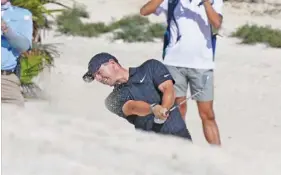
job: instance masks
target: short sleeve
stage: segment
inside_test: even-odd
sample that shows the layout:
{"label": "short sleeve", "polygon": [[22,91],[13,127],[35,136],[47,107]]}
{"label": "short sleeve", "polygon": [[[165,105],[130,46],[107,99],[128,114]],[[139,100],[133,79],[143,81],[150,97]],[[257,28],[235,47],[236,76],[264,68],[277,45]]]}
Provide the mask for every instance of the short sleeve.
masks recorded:
{"label": "short sleeve", "polygon": [[33,27],[32,14],[29,10],[22,8],[20,8],[16,7],[18,15],[23,16],[20,21],[19,19],[17,22],[20,23],[17,25],[21,27],[13,28],[13,30],[14,30],[19,34],[23,36],[27,39],[28,39],[30,46],[32,45],[32,41]]}
{"label": "short sleeve", "polygon": [[159,61],[157,60],[152,59],[150,62],[151,63],[150,68],[151,74],[152,72],[152,77],[154,85],[157,87],[164,82],[168,80],[172,80],[173,83],[175,83],[175,82],[172,76],[165,65]]}
{"label": "short sleeve", "polygon": [[105,100],[105,105],[108,110],[117,115],[121,117],[125,118],[126,116],[123,111],[122,109],[124,105],[127,101],[132,100],[130,93],[126,90],[118,89],[120,90],[115,90],[111,93],[109,95]]}
{"label": "short sleeve", "polygon": [[168,9],[168,0],[163,0],[163,1],[160,5],[156,10],[154,13],[154,14],[158,16],[162,13],[166,13]]}
{"label": "short sleeve", "polygon": [[21,24],[21,29],[19,30],[19,34],[20,33],[26,37],[30,43],[31,46],[32,44],[32,40],[33,28],[32,13],[30,11],[26,10],[25,13],[24,18]]}
{"label": "short sleeve", "polygon": [[15,14],[17,19],[13,21],[9,20],[15,25],[10,25],[10,23],[8,23],[8,28],[12,29],[8,31],[5,35],[6,38],[8,39],[11,46],[18,49],[18,51],[26,51],[32,47],[32,40],[33,28],[32,13],[28,10],[21,8],[16,7],[14,11]]}
{"label": "short sleeve", "polygon": [[213,2],[212,6],[216,12],[222,16],[224,15],[222,14],[223,12],[222,13],[223,5],[223,0],[213,0]]}

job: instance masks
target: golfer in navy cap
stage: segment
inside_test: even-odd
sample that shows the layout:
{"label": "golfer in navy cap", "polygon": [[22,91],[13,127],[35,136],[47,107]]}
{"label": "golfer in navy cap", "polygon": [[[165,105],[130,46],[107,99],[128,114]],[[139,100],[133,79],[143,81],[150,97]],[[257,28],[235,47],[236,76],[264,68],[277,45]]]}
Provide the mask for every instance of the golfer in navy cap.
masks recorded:
{"label": "golfer in navy cap", "polygon": [[186,139],[191,140],[191,137],[184,121],[181,116],[178,108],[170,112],[169,109],[173,107],[175,99],[174,80],[165,66],[159,61],[152,59],[146,61],[138,67],[126,69],[122,67],[116,58],[112,55],[108,53],[99,53],[91,59],[88,65],[88,70],[83,78],[87,83],[95,80],[109,86],[114,86],[113,90],[105,100],[105,104],[108,110],[121,117],[126,119],[129,122],[135,126],[135,128],[147,131],[153,131],[157,133],[179,136]]}

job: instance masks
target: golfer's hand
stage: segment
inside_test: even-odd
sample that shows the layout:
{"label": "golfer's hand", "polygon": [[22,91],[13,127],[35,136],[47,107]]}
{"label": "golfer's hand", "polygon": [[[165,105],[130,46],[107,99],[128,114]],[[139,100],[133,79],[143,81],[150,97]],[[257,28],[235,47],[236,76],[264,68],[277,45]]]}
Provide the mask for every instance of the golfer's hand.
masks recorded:
{"label": "golfer's hand", "polygon": [[164,109],[161,105],[157,105],[153,107],[153,110],[152,110],[155,116],[156,117],[162,119],[167,119],[168,115],[167,111],[168,111],[165,107]]}

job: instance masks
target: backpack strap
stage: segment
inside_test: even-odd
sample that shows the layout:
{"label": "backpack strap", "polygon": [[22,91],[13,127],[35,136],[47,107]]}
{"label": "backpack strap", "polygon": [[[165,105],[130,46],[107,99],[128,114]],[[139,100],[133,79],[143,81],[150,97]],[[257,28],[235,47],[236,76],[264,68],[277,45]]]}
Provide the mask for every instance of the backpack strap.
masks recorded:
{"label": "backpack strap", "polygon": [[[211,25],[210,29],[211,27],[210,33],[211,31],[211,39],[212,45],[213,57],[213,61],[215,58],[216,45],[217,41],[217,36],[218,34],[219,36],[218,31],[214,30],[212,26],[213,25]],[[198,5],[198,7],[202,6],[203,4],[206,0],[202,0]],[[211,3],[211,5],[213,5],[215,0],[213,0]]]}
{"label": "backpack strap", "polygon": [[170,41],[171,35],[170,24],[171,26],[171,22],[173,19],[175,23],[177,28],[177,32],[178,36],[177,37],[177,42],[180,38],[180,37],[178,25],[175,18],[174,13],[174,11],[180,0],[168,0],[168,4],[167,21],[167,26],[166,30],[164,34],[163,51],[162,58],[164,59],[166,51],[165,51]]}

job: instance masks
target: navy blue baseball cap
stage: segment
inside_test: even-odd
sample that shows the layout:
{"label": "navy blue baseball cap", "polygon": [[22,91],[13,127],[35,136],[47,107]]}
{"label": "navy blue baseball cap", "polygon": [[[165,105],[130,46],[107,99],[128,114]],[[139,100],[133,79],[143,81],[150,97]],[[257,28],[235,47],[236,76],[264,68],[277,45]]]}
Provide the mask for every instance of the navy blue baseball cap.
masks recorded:
{"label": "navy blue baseball cap", "polygon": [[104,52],[102,52],[97,54],[92,57],[88,64],[88,70],[83,76],[83,80],[86,82],[92,82],[94,79],[93,74],[97,72],[101,66],[103,64],[108,62],[112,59],[113,60],[117,63],[119,63],[117,59],[112,55],[108,53]]}

